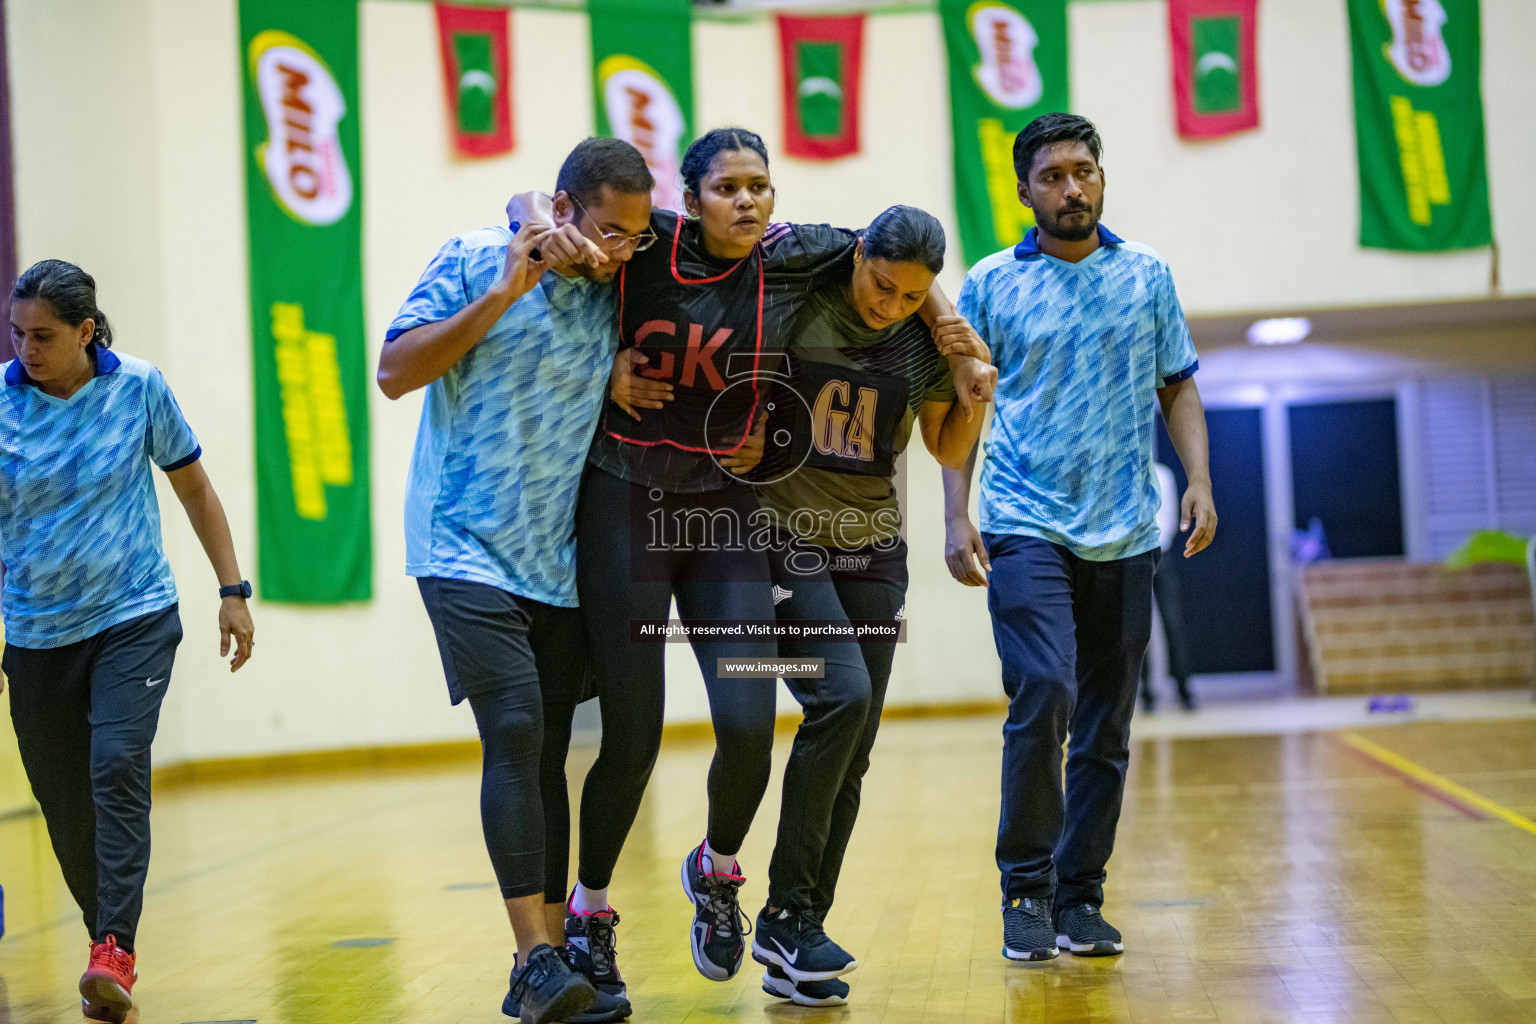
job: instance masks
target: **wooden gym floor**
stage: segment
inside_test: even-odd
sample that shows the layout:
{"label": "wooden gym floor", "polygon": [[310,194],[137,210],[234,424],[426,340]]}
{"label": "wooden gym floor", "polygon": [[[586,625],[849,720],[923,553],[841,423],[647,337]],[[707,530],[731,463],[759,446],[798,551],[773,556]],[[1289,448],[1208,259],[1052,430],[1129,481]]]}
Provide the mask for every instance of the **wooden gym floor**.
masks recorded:
{"label": "wooden gym floor", "polygon": [[[831,932],[861,959],[846,1009],[794,1010],[765,997],[750,963],[732,983],[712,984],[695,973],[687,951],[689,907],[678,887],[678,861],[701,836],[708,745],[675,743],[665,751],[612,890],[620,914],[619,951],[639,1022],[1058,1022],[1095,1021],[1536,1022],[1536,825],[1536,720],[1414,723],[1345,732],[1138,741],[1109,886],[1107,916],[1126,933],[1124,957],[1017,966],[1000,958],[999,897],[991,852],[997,810],[999,723],[990,718],[887,722],[869,781]],[[139,999],[143,1024],[223,1021],[444,1024],[499,1021],[511,940],[479,834],[475,765],[161,789],[155,807],[155,852],[141,937]],[[85,963],[86,937],[49,853],[40,818],[0,822],[0,883],[5,886],[8,934],[0,943],[0,1024],[79,1021],[75,982]],[[754,914],[762,898],[777,806],[774,788],[742,859],[749,878],[744,902]],[[578,779],[592,751],[573,758]]]}

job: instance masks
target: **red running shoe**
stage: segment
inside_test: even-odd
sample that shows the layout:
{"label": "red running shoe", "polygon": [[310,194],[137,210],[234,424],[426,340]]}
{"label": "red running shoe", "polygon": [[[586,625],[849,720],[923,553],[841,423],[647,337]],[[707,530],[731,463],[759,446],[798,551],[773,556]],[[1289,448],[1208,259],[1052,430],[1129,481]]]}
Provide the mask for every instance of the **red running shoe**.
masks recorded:
{"label": "red running shoe", "polygon": [[136,979],[135,954],[120,949],[113,935],[108,935],[104,941],[92,943],[88,968],[81,979],[79,987],[82,998],[82,1012],[86,1018],[111,1024],[123,1024],[133,1004],[131,993]]}

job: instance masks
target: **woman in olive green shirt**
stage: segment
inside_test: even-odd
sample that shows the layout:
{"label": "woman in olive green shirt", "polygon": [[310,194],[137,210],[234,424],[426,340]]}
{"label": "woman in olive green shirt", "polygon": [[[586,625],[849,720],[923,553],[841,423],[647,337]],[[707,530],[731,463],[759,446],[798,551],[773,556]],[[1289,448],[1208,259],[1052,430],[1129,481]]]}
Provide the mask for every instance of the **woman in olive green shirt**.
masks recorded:
{"label": "woman in olive green shirt", "polygon": [[[950,363],[917,313],[943,264],[946,237],[938,220],[921,210],[897,205],[878,216],[858,242],[851,280],[813,295],[796,321],[789,352],[788,380],[774,395],[764,460],[757,472],[760,505],[779,531],[769,558],[774,567],[776,614],[781,624],[796,620],[884,628],[857,641],[780,639],[783,658],[825,658],[824,678],[785,679],[806,713],[786,765],[783,802],[766,906],[754,933],[753,956],[768,967],[763,989],[805,1006],[843,1003],[849,990],[842,980],[806,977],[804,957],[785,958],[778,948],[813,947],[825,938],[822,929],[858,810],[862,778],[867,771],[893,661],[908,580],[900,508],[892,477],[915,425],[929,451],[943,466],[961,466],[977,440],[983,419],[979,410],[968,418],[959,406]],[[989,355],[977,338],[969,359]]]}
{"label": "woman in olive green shirt", "polygon": [[[837,977],[856,969],[857,961],[828,937],[823,927],[854,821],[888,682],[907,588],[906,551],[893,479],[896,461],[916,426],[927,448],[942,465],[960,467],[976,442],[984,416],[959,406],[953,367],[972,403],[989,401],[996,375],[980,337],[959,316],[940,316],[930,329],[917,314],[943,264],[945,237],[940,222],[922,210],[897,205],[878,216],[857,242],[848,279],[811,294],[793,324],[784,366],[766,365],[755,373],[777,383],[766,405],[768,417],[762,461],[750,476],[761,506],[739,534],[749,546],[766,549],[774,575],[773,595],[778,622],[830,628],[811,639],[779,639],[783,658],[823,658],[822,678],[785,678],[805,713],[785,771],[784,791],[767,904],[755,923],[752,956],[766,966],[764,991],[807,1007],[846,1003],[849,986]],[[633,375],[633,365],[621,358],[614,363],[614,399],[635,409],[661,409],[671,388]],[[878,630],[858,637],[858,624]]]}

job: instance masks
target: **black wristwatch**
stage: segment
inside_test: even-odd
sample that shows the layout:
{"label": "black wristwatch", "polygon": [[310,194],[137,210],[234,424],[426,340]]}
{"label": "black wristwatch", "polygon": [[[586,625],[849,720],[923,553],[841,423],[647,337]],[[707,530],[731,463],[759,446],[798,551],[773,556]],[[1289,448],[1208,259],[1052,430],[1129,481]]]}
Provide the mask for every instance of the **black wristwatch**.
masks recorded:
{"label": "black wristwatch", "polygon": [[242,580],[239,584],[221,587],[218,595],[222,598],[237,597],[248,599],[252,596],[253,590],[252,585],[247,581]]}

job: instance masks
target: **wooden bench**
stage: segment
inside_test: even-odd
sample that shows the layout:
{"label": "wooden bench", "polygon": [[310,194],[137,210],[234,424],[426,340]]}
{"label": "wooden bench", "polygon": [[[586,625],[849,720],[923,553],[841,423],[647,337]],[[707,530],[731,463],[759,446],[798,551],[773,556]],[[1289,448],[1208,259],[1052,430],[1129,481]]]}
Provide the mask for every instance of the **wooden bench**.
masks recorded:
{"label": "wooden bench", "polygon": [[1317,691],[1324,694],[1366,694],[1530,686],[1536,671],[1536,623],[1528,574],[1520,565],[1491,564],[1450,572],[1435,564],[1412,564],[1399,560],[1353,560],[1317,563],[1302,570],[1299,599],[1304,638]]}

